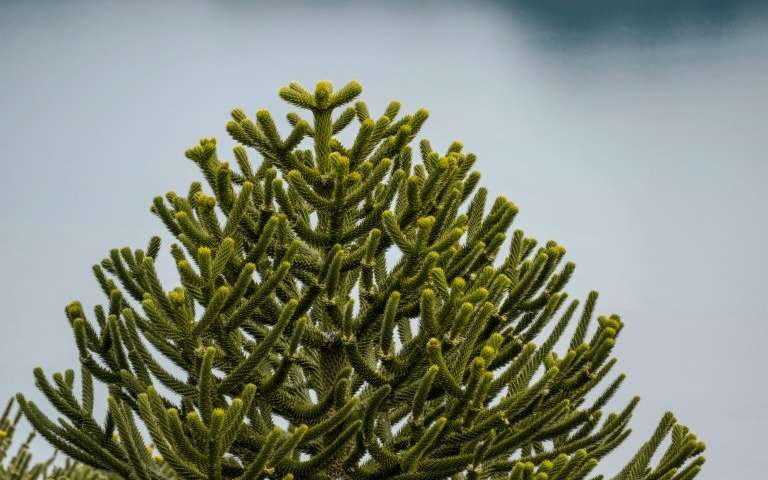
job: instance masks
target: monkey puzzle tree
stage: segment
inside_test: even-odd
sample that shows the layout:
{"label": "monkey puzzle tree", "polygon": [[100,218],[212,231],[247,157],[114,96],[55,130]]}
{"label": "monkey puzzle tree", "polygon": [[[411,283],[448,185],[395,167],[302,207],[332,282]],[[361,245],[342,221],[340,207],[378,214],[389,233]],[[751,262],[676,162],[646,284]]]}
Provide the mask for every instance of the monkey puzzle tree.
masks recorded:
{"label": "monkey puzzle tree", "polygon": [[[80,355],[82,395],[76,399],[72,370],[48,378],[36,369],[36,384],[64,417],[55,423],[20,395],[19,402],[36,429],[57,448],[79,461],[134,479],[474,479],[487,478],[576,480],[588,477],[600,460],[628,436],[627,425],[638,398],[616,413],[603,412],[625,376],[617,375],[588,400],[587,395],[607,378],[617,361],[610,354],[623,325],[617,315],[592,317],[598,293],[591,292],[582,308],[563,291],[575,268],[563,260],[565,248],[551,241],[541,246],[518,229],[507,236],[518,207],[503,197],[486,206],[487,190],[477,187],[480,174],[471,170],[476,159],[456,141],[442,155],[421,139],[416,162],[410,146],[429,114],[423,109],[397,119],[401,105],[392,101],[380,118],[373,118],[362,101],[346,108],[362,91],[355,81],[335,92],[329,82],[319,82],[313,94],[296,82],[279,90],[282,98],[308,114],[288,113],[291,130],[283,137],[268,111],[259,110],[253,120],[236,108],[226,129],[239,144],[232,150],[238,169],[218,157],[215,139],[204,139],[185,153],[201,170],[210,193],[195,181],[185,196],[172,192],[154,199],[151,208],[176,240],[170,248],[181,283],[167,291],[155,273],[161,239],[152,237],[146,249],[117,248],[93,270],[109,301],[88,315],[78,301],[65,308]],[[703,445],[668,413],[649,440],[614,479],[689,480],[701,469]],[[101,424],[94,417],[93,377],[109,386],[107,417]],[[556,348],[572,318],[576,325],[562,353]],[[348,146],[337,135],[354,122],[358,127]],[[147,434],[163,459],[153,458],[144,447]],[[655,451],[672,432],[667,451],[652,463]],[[257,151],[260,166],[253,168],[245,147]]]}
{"label": "monkey puzzle tree", "polygon": [[22,413],[19,409],[14,412],[13,398],[7,404],[0,418],[0,480],[41,480],[45,479],[66,480],[110,480],[116,477],[71,460],[67,460],[64,465],[55,465],[56,455],[51,456],[42,462],[34,462],[32,456],[30,445],[36,434],[30,433],[18,447],[13,455],[9,456],[13,447],[15,435]]}
{"label": "monkey puzzle tree", "polygon": [[9,480],[13,479],[24,480],[36,480],[45,477],[51,463],[51,459],[45,462],[33,464],[29,448],[30,443],[34,437],[34,433],[30,434],[22,444],[16,449],[16,453],[9,457],[9,453],[12,451],[14,435],[22,415],[21,411],[12,412],[13,400],[9,400],[0,418],[0,480]]}

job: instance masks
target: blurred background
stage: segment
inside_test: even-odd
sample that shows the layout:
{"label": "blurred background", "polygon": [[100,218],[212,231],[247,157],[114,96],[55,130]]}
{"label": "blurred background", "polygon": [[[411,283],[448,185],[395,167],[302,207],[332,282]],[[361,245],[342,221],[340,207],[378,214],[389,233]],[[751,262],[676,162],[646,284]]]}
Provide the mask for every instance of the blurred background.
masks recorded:
{"label": "blurred background", "polygon": [[[667,1],[369,2],[216,2],[8,1],[0,1],[0,201],[2,208],[0,252],[0,401],[21,390],[50,409],[33,386],[32,367],[43,366],[48,373],[77,366],[77,353],[62,308],[76,298],[89,308],[103,300],[89,268],[116,246],[143,247],[149,237],[164,230],[147,209],[153,196],[170,190],[183,191],[200,175],[182,152],[202,136],[218,136],[223,157],[231,143],[224,130],[230,109],[239,106],[252,113],[264,106],[280,117],[292,109],[277,98],[277,88],[295,79],[310,87],[325,78],[340,86],[353,78],[361,81],[371,110],[378,116],[390,98],[402,101],[407,112],[425,106],[432,114],[422,133],[442,150],[455,138],[478,155],[484,183],[494,194],[505,194],[522,208],[515,225],[543,241],[556,238],[578,265],[569,292],[582,299],[591,288],[600,290],[599,313],[620,313],[627,324],[616,352],[628,378],[613,406],[617,410],[632,394],[642,395],[629,440],[598,468],[611,475],[648,436],[665,410],[672,410],[708,444],[707,463],[699,479],[758,478],[763,471],[761,439],[768,427],[768,399],[763,367],[768,350],[768,298],[765,291],[768,189],[768,10],[757,1]],[[164,277],[173,282],[171,256],[163,249]],[[49,448],[40,440],[34,448],[45,453]]]}

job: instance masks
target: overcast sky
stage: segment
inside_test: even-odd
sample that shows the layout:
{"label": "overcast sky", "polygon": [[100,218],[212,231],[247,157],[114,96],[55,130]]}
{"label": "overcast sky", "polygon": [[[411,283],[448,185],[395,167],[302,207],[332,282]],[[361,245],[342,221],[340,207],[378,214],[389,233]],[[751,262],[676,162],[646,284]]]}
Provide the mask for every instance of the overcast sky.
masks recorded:
{"label": "overcast sky", "polygon": [[[250,112],[266,106],[280,118],[290,109],[277,98],[278,87],[296,79],[309,86],[324,78],[338,85],[358,78],[373,112],[380,112],[389,99],[399,99],[410,112],[424,105],[432,114],[422,133],[442,149],[457,138],[478,155],[484,183],[494,194],[505,194],[522,208],[516,225],[542,241],[557,239],[578,267],[569,291],[581,299],[591,287],[600,290],[599,313],[622,313],[626,326],[616,352],[628,377],[613,407],[635,394],[642,395],[629,442],[600,466],[601,473],[612,473],[652,431],[662,413],[670,408],[709,445],[702,479],[758,478],[763,469],[762,439],[768,427],[765,375],[768,299],[765,294],[768,187],[768,14],[750,2],[680,2],[671,10],[662,2],[585,2],[579,11],[563,2],[383,5],[350,2],[254,6],[251,2],[1,2],[0,11],[0,202],[3,206],[0,241],[0,351],[0,399],[22,390],[38,401],[30,370],[38,364],[50,372],[78,365],[76,350],[62,309],[76,297],[89,307],[103,300],[89,268],[115,246],[141,247],[163,227],[147,210],[153,196],[171,190],[184,191],[199,174],[182,152],[203,136],[215,136],[230,146],[224,128],[230,109],[239,106]],[[168,281],[172,263],[166,249],[162,258]]]}

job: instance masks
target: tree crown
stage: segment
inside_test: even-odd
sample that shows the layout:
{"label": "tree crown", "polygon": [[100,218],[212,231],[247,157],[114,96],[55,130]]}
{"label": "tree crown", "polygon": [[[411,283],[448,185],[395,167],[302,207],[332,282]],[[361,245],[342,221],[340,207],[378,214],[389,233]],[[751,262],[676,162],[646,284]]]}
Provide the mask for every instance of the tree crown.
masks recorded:
{"label": "tree crown", "polygon": [[[269,112],[260,109],[252,119],[236,108],[226,130],[239,143],[232,152],[237,168],[219,158],[215,139],[203,139],[185,154],[199,166],[210,194],[196,181],[185,196],[172,192],[154,199],[151,208],[175,239],[170,249],[181,284],[167,291],[155,272],[161,240],[154,236],[145,249],[117,248],[92,270],[109,301],[88,315],[78,301],[66,307],[81,360],[81,399],[75,397],[73,370],[53,375],[53,382],[36,369],[37,385],[65,418],[56,424],[20,395],[21,407],[43,437],[73,458],[131,479],[471,479],[488,478],[574,480],[586,478],[601,459],[625,439],[637,397],[617,413],[603,413],[625,376],[618,375],[589,402],[586,396],[608,377],[616,362],[610,355],[624,324],[618,315],[593,316],[598,293],[590,292],[582,308],[563,291],[576,265],[564,261],[565,249],[552,240],[541,246],[521,230],[508,231],[519,209],[503,196],[488,205],[473,156],[456,141],[442,154],[422,139],[415,155],[411,145],[429,114],[423,109],[399,117],[401,104],[392,101],[380,117],[371,117],[356,81],[335,91],[329,82],[319,82],[313,93],[295,82],[279,90],[281,98],[306,112],[286,115],[292,129],[283,137]],[[666,413],[654,434],[614,479],[690,479],[701,469],[703,443]],[[110,387],[105,422],[95,420],[93,378]],[[343,145],[337,135],[353,123],[358,127],[352,145]],[[651,466],[652,455],[671,431],[671,441],[663,458]],[[562,354],[556,348],[572,319],[577,324]],[[161,456],[146,452],[143,427]],[[253,149],[262,160],[255,169],[245,147]]]}

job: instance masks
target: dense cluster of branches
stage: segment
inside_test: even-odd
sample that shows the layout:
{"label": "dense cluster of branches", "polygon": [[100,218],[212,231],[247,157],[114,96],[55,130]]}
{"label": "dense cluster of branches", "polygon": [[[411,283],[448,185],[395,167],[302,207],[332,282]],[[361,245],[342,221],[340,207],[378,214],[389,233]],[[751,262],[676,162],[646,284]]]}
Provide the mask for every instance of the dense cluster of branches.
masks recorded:
{"label": "dense cluster of branches", "polygon": [[[204,139],[185,153],[201,170],[210,193],[195,181],[185,196],[173,192],[154,199],[151,209],[176,239],[170,248],[181,283],[168,291],[155,272],[161,240],[152,237],[146,249],[118,248],[92,270],[109,301],[89,315],[77,301],[65,308],[79,351],[82,375],[80,400],[76,398],[72,370],[49,378],[36,369],[36,384],[64,417],[57,422],[47,417],[34,403],[19,396],[21,407],[39,432],[57,448],[78,461],[133,479],[495,479],[576,480],[588,478],[599,461],[629,435],[627,426],[638,398],[613,414],[604,409],[624,378],[619,374],[587,401],[587,396],[608,377],[616,361],[610,354],[624,324],[616,314],[592,319],[598,293],[591,292],[582,308],[563,291],[575,267],[563,261],[565,249],[553,241],[540,246],[518,229],[507,235],[518,208],[504,197],[487,204],[487,190],[479,188],[474,156],[455,142],[442,154],[422,139],[416,153],[410,146],[428,116],[426,109],[398,117],[400,104],[392,101],[380,117],[372,117],[354,81],[335,92],[329,82],[319,82],[313,94],[296,82],[280,90],[280,97],[309,114],[288,113],[291,130],[282,137],[270,113],[260,109],[253,119],[237,108],[226,128],[238,143],[233,152],[237,168],[218,157],[215,139]],[[688,480],[701,469],[703,443],[669,414],[615,480]],[[94,418],[93,378],[109,386],[107,417],[102,423]],[[555,349],[572,319],[576,325],[562,354]],[[352,124],[358,125],[350,145],[343,145],[338,134]],[[155,458],[144,448],[147,433],[162,458]],[[666,452],[652,463],[655,450],[671,435]],[[256,150],[261,163],[254,169],[245,148]]]}
{"label": "dense cluster of branches", "polygon": [[34,432],[27,435],[25,440],[15,448],[15,453],[11,454],[14,447],[14,438],[22,413],[19,409],[14,410],[14,403],[12,398],[6,405],[0,418],[0,480],[42,480],[46,479],[57,480],[118,480],[108,473],[93,468],[67,459],[63,465],[57,464],[55,454],[42,462],[33,461],[30,445],[35,436]]}

